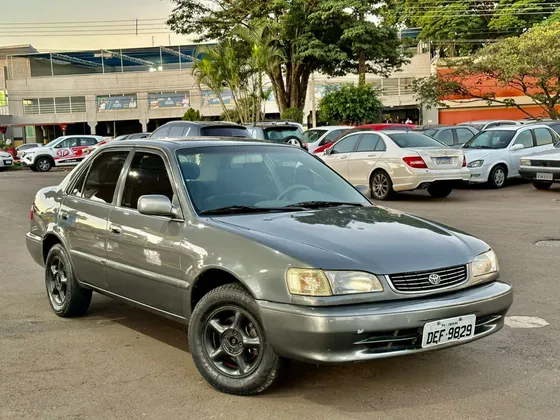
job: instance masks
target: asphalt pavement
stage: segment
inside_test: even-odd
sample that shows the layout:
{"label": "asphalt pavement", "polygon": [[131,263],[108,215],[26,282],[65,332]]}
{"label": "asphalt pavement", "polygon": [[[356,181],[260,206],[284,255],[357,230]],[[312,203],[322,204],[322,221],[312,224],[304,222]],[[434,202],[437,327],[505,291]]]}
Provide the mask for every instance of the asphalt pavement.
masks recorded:
{"label": "asphalt pavement", "polygon": [[177,324],[95,294],[88,316],[78,319],[60,319],[52,313],[47,301],[42,269],[33,262],[26,250],[24,236],[27,231],[30,206],[36,191],[45,186],[57,184],[65,174],[60,172],[41,174],[24,171],[0,173],[0,419],[225,419],[229,420],[286,419],[324,420],[347,419],[519,419],[558,420],[560,416],[560,246],[535,246],[539,240],[560,238],[560,185],[548,191],[537,191],[531,185],[519,183],[498,191],[479,188],[457,190],[448,199],[434,200],[424,192],[405,194],[384,205],[427,217],[471,233],[487,241],[497,252],[503,279],[514,285],[516,294],[510,316],[535,317],[549,324],[538,328],[516,328],[531,325],[522,319],[492,336],[464,346],[417,355],[352,365],[328,367],[294,363],[284,381],[262,396],[245,398],[224,395],[215,391],[199,376],[190,357],[184,328]]}

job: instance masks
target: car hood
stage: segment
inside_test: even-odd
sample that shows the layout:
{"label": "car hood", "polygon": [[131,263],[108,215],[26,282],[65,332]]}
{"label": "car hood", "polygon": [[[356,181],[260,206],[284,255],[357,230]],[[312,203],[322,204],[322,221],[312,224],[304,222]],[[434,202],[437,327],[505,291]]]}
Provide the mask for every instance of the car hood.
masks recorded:
{"label": "car hood", "polygon": [[533,154],[524,158],[528,159],[539,160],[560,160],[560,148],[555,148],[557,149],[548,150],[541,152]]}
{"label": "car hood", "polygon": [[469,149],[461,148],[465,155],[468,163],[474,161],[483,159],[490,155],[494,155],[500,152],[496,150],[482,149]]}
{"label": "car hood", "polygon": [[24,152],[22,153],[29,154],[45,153],[49,154],[51,152],[52,148],[48,147],[37,147]]}
{"label": "car hood", "polygon": [[427,270],[465,264],[471,261],[479,254],[488,250],[489,246],[483,242],[469,235],[434,222],[386,208],[372,206],[359,208],[333,208],[314,211],[218,217],[211,220],[216,225],[247,237],[316,268],[366,271],[378,274],[385,274]]}
{"label": "car hood", "polygon": [[14,157],[10,154],[6,152],[0,152],[0,157],[5,158],[11,158]]}

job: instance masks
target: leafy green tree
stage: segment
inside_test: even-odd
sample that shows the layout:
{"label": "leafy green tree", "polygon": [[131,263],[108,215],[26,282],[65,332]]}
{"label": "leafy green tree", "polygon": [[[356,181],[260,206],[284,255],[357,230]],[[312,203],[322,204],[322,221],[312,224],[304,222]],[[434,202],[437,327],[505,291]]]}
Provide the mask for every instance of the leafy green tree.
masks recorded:
{"label": "leafy green tree", "polygon": [[431,106],[446,106],[445,101],[452,101],[458,98],[486,100],[488,104],[495,103],[517,108],[529,117],[537,117],[513,98],[500,98],[492,91],[488,92],[488,85],[494,83],[498,86],[515,90],[532,99],[533,103],[539,106],[544,114],[553,119],[559,119],[560,91],[560,27],[551,21],[550,24],[539,25],[518,37],[511,37],[485,47],[472,57],[447,63],[449,70],[414,82],[413,87],[419,100]]}
{"label": "leafy green tree", "polygon": [[202,119],[201,115],[199,111],[192,108],[189,108],[185,113],[182,118],[182,120],[187,121],[201,121]]}
{"label": "leafy green tree", "polygon": [[331,87],[327,88],[327,92],[321,101],[319,111],[322,119],[332,124],[337,124],[341,123],[358,125],[378,120],[383,107],[383,105],[379,98],[379,94],[376,88],[371,85],[360,85],[346,84],[339,87]]}
{"label": "leafy green tree", "polygon": [[198,34],[197,42],[206,41],[218,41],[230,38],[238,26],[249,26],[256,27],[260,24],[266,24],[274,41],[283,54],[282,62],[265,71],[271,81],[280,111],[290,108],[304,109],[309,80],[312,73],[318,71],[333,76],[344,74],[351,70],[356,71],[360,54],[365,51],[366,67],[371,60],[371,69],[381,74],[385,74],[399,67],[403,60],[397,47],[396,33],[385,28],[379,36],[373,36],[363,44],[358,41],[365,31],[377,31],[375,27],[368,24],[356,25],[354,15],[346,9],[349,0],[270,0],[266,1],[232,0],[170,0],[177,4],[168,22],[171,28],[179,34]]}
{"label": "leafy green tree", "polygon": [[296,122],[301,124],[304,116],[303,111],[297,108],[288,108],[281,113],[281,119]]}
{"label": "leafy green tree", "polygon": [[439,47],[441,53],[452,56],[471,53],[483,47],[487,40],[499,39],[514,35],[519,34],[555,13],[558,8],[555,2],[548,0],[386,0],[383,9],[383,14],[388,22],[402,24],[411,27],[422,28],[419,38],[426,41],[432,41]]}

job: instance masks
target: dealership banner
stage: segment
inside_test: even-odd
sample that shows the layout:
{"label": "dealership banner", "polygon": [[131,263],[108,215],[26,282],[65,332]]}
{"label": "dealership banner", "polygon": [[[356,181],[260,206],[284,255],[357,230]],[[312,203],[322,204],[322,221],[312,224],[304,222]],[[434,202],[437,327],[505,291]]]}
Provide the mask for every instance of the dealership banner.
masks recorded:
{"label": "dealership banner", "polygon": [[98,111],[112,111],[129,110],[138,109],[137,95],[123,95],[119,96],[97,96],[97,107]]}
{"label": "dealership banner", "polygon": [[[202,92],[201,106],[207,106],[220,105],[219,99],[215,92],[210,90],[207,90]],[[225,105],[229,105],[229,104],[233,103],[233,96],[231,91],[224,91],[220,94]]]}
{"label": "dealership banner", "polygon": [[190,93],[188,92],[175,92],[173,93],[167,93],[149,94],[150,109],[175,108],[191,108]]}

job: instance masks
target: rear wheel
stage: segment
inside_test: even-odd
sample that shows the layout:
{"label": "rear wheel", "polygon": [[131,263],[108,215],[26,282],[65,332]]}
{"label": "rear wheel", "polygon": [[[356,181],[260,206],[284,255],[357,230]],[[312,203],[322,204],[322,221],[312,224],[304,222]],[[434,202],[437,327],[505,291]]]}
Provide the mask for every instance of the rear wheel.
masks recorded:
{"label": "rear wheel", "polygon": [[265,391],[277,378],[284,368],[285,360],[276,355],[267,340],[265,331],[259,316],[258,307],[255,301],[241,284],[228,284],[209,291],[195,307],[189,323],[189,345],[194,362],[200,373],[208,383],[221,392],[238,395],[254,395]]}
{"label": "rear wheel", "polygon": [[37,159],[34,166],[35,166],[36,171],[41,172],[46,172],[50,171],[53,165],[52,160],[46,157],[42,157]]}
{"label": "rear wheel", "polygon": [[552,185],[552,183],[546,182],[534,182],[533,185],[536,189],[541,190],[548,190]]}
{"label": "rear wheel", "polygon": [[488,182],[491,187],[497,189],[503,188],[505,185],[507,177],[507,170],[503,165],[498,165],[493,168],[490,173]]}
{"label": "rear wheel", "polygon": [[370,184],[371,194],[374,199],[381,200],[386,200],[390,198],[394,192],[392,182],[389,176],[386,172],[380,170],[373,173],[370,180]]}
{"label": "rear wheel", "polygon": [[49,252],[46,260],[45,277],[46,289],[51,307],[56,314],[61,317],[76,317],[85,315],[89,308],[92,296],[92,291],[80,287],[75,278],[68,254],[62,245],[58,244],[53,246]]}
{"label": "rear wheel", "polygon": [[284,139],[284,141],[285,143],[293,146],[303,147],[303,145],[300,139],[296,136],[289,136]]}
{"label": "rear wheel", "polygon": [[441,185],[431,185],[427,190],[430,195],[435,198],[444,198],[450,195],[452,191],[452,187],[451,186]]}

